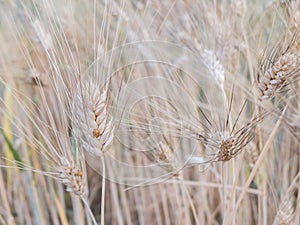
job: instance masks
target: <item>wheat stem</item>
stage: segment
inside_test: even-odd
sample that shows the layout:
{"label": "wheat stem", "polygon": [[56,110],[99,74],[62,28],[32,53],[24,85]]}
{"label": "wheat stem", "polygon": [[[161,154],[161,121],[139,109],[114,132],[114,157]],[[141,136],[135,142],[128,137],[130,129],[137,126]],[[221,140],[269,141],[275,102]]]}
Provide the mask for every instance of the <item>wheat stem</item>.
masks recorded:
{"label": "wheat stem", "polygon": [[101,192],[102,190],[101,197],[101,223],[99,224],[104,225],[105,211],[105,190],[106,178],[106,174],[105,161],[103,156],[101,159],[101,161],[103,170],[102,171],[102,187]]}
{"label": "wheat stem", "polygon": [[98,225],[94,216],[93,212],[92,212],[90,207],[87,201],[84,197],[81,197],[82,200],[85,206],[85,207],[89,214],[91,218],[94,225]]}
{"label": "wheat stem", "polygon": [[[265,158],[268,152],[271,148],[270,147],[274,139],[282,120],[285,113],[287,109],[288,104],[287,104],[282,112],[281,116],[280,117],[274,127],[269,137],[266,142],[264,147],[255,164],[244,186],[244,188],[245,188],[240,195],[236,203],[236,205],[232,213],[237,212],[238,208],[242,201],[247,191],[246,192],[247,189],[250,185],[255,176],[258,171],[260,166]],[[230,224],[230,222],[229,221],[225,221],[227,222],[223,224]]]}

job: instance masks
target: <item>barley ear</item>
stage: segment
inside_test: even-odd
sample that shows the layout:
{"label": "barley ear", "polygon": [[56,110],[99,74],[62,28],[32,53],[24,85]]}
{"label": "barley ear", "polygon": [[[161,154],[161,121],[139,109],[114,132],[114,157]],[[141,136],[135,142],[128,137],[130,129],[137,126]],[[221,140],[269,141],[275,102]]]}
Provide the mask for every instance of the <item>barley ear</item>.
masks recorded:
{"label": "barley ear", "polygon": [[59,170],[59,174],[56,178],[58,181],[66,186],[66,191],[73,193],[77,195],[82,196],[87,193],[86,192],[86,175],[84,169],[79,165],[71,161],[67,160],[61,160],[61,166]]}
{"label": "barley ear", "polygon": [[114,138],[114,130],[113,121],[108,111],[108,92],[106,89],[102,89],[95,84],[90,82],[83,85],[79,89],[74,103],[75,113],[74,117],[76,134],[80,137],[80,141],[84,149],[92,155],[97,156],[101,156],[110,149]]}
{"label": "barley ear", "polygon": [[294,214],[294,208],[293,203],[291,199],[286,199],[288,200],[283,201],[280,205],[274,220],[273,225],[291,224],[291,223],[293,220],[295,215]]}
{"label": "barley ear", "polygon": [[[267,56],[262,64],[257,77],[259,97],[261,101],[270,99],[275,96],[277,92],[281,91],[284,87],[290,84],[297,79],[294,78],[298,76],[300,72],[299,61],[299,49],[298,45],[299,39],[297,32],[293,37],[288,46],[284,51],[280,45],[275,49],[274,54]],[[284,42],[283,40],[279,43]]]}

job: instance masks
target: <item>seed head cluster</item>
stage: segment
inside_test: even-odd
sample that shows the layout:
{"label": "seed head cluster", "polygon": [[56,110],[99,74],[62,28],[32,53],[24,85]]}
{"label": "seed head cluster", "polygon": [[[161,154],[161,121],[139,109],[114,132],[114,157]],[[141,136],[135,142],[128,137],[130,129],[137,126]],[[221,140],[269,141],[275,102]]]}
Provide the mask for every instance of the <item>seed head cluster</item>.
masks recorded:
{"label": "seed head cluster", "polygon": [[77,131],[76,133],[81,137],[81,141],[84,149],[93,155],[97,156],[101,156],[105,152],[109,150],[114,138],[114,130],[112,118],[111,118],[107,109],[108,108],[107,97],[107,91],[102,89],[96,85],[90,83],[87,85],[83,85],[79,91],[75,103],[75,111],[76,113],[75,118]]}
{"label": "seed head cluster", "polygon": [[268,69],[265,72],[260,78],[258,86],[261,100],[268,99],[269,99],[274,96],[275,93],[284,87],[286,83],[288,83],[290,78],[296,73],[299,72],[299,68],[298,58],[296,54],[290,53],[285,53]]}
{"label": "seed head cluster", "polygon": [[236,151],[235,153],[236,148],[235,143],[235,139],[231,137],[230,138],[223,140],[222,140],[220,145],[219,148],[220,149],[218,154],[217,159],[219,161],[227,161],[229,160],[236,155]]}
{"label": "seed head cluster", "polygon": [[60,170],[60,174],[58,178],[58,180],[62,183],[67,187],[66,190],[80,196],[85,194],[85,185],[84,176],[85,176],[82,170],[74,163],[70,163],[69,165],[62,166]]}

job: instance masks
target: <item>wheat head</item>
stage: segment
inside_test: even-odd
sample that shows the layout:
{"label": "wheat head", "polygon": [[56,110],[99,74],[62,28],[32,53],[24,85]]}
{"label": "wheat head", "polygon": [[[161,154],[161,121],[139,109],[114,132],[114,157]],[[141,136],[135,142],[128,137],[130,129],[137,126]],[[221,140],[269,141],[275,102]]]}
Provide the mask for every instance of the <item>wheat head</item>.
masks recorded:
{"label": "wheat head", "polygon": [[74,104],[75,113],[74,117],[76,134],[81,138],[81,142],[84,149],[92,155],[98,156],[102,156],[104,152],[108,151],[110,148],[114,138],[114,130],[113,121],[108,112],[108,93],[106,89],[101,90],[101,88],[95,84],[88,82],[81,85],[77,92]]}

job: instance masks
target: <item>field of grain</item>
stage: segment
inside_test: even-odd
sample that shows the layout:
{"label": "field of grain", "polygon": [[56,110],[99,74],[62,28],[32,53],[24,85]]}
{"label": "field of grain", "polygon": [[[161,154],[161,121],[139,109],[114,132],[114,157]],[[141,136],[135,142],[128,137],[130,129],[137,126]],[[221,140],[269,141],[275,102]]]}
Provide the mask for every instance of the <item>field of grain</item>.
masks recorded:
{"label": "field of grain", "polygon": [[300,225],[300,218],[300,61],[300,1],[292,0],[117,0],[0,0],[0,225],[7,225],[176,225]]}

